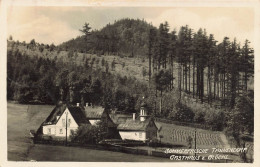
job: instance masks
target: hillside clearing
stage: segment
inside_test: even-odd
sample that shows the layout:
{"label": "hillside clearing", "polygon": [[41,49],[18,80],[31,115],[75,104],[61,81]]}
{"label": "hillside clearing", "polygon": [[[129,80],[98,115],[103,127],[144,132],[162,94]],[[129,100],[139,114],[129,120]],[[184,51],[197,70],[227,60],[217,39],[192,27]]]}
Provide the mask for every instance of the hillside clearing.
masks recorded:
{"label": "hillside clearing", "polygon": [[[158,126],[161,130],[159,131],[159,135],[162,135],[161,141],[163,142],[172,144],[177,145],[187,145],[188,143],[188,138],[189,136],[193,138],[193,142],[192,144],[194,149],[195,141],[195,128],[182,126],[172,124],[168,124],[160,122],[156,122],[157,128]],[[230,147],[226,141],[222,139],[226,137],[225,136],[222,132],[209,131],[211,130],[196,129],[196,135],[197,143],[196,141],[197,148],[225,148]]]}

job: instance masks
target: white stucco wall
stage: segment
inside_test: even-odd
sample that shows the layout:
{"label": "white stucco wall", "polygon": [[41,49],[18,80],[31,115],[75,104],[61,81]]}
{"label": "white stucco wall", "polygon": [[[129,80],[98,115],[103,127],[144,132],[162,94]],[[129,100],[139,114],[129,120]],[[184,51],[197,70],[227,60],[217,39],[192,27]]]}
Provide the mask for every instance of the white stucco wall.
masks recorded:
{"label": "white stucco wall", "polygon": [[43,134],[48,135],[55,135],[56,134],[56,130],[55,125],[47,125],[43,126]]}
{"label": "white stucco wall", "polygon": [[[57,121],[56,125],[47,125],[43,126],[43,134],[49,135],[53,135],[57,136],[64,137],[66,136],[66,113],[68,113],[67,122],[67,135],[69,137],[71,133],[71,130],[75,130],[74,131],[78,129],[78,126],[76,122],[71,114],[67,108],[66,107],[65,113],[64,111],[61,117],[60,116],[58,123]],[[51,134],[49,133],[49,129],[51,129]]]}
{"label": "white stucco wall", "polygon": [[125,140],[125,139],[134,140],[145,141],[146,139],[146,133],[143,131],[119,131],[119,133],[122,139]]}
{"label": "white stucco wall", "polygon": [[98,121],[99,122],[101,121],[97,119],[92,119],[94,120],[89,120],[90,124],[93,125],[97,125]]}

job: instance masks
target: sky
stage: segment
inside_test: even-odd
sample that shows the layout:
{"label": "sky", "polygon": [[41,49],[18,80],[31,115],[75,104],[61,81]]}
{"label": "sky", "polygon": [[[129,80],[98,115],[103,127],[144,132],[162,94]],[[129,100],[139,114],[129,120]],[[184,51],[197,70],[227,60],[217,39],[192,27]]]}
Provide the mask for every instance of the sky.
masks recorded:
{"label": "sky", "polygon": [[7,15],[7,34],[13,36],[14,40],[24,41],[28,42],[33,39],[40,43],[50,44],[53,43],[57,45],[83,34],[79,31],[85,22],[89,23],[92,29],[100,29],[109,23],[114,23],[115,20],[126,18],[143,19],[157,27],[163,22],[168,21],[171,31],[174,29],[179,30],[180,26],[188,25],[196,32],[200,28],[206,29],[208,34],[214,34],[215,39],[220,42],[222,41],[225,36],[229,37],[231,41],[236,37],[237,41],[243,44],[246,38],[253,44],[254,36],[254,9],[249,7],[182,7],[184,8],[176,7],[67,7],[43,7],[45,6],[38,7],[12,6],[8,8]]}

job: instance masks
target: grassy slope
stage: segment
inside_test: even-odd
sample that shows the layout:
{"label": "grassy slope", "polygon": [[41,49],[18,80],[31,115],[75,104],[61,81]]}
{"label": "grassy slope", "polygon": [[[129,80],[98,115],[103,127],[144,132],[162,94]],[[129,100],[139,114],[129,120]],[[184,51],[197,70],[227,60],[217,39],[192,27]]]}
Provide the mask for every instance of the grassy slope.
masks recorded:
{"label": "grassy slope", "polygon": [[8,151],[8,160],[26,160],[27,154],[28,156],[29,149],[33,146],[29,137],[29,130],[36,130],[52,110],[54,106],[44,105],[45,106],[39,105],[24,105],[18,104],[8,103],[7,108],[7,129]]}
{"label": "grassy slope", "polygon": [[[148,59],[138,58],[132,58],[124,57],[122,58],[118,56],[110,55],[103,55],[99,56],[91,54],[80,53],[76,53],[78,54],[77,58],[73,58],[69,60],[67,51],[54,51],[50,52],[46,49],[45,48],[43,52],[40,52],[38,48],[32,49],[28,49],[24,46],[22,45],[18,45],[20,46],[15,45],[16,49],[17,48],[25,54],[25,53],[32,56],[36,56],[48,58],[52,59],[56,56],[61,59],[67,61],[72,61],[77,63],[75,64],[79,64],[83,65],[84,61],[83,62],[83,57],[99,59],[99,64],[94,63],[94,64],[93,68],[97,68],[98,66],[104,70],[105,72],[105,67],[102,68],[101,63],[101,59],[103,58],[107,61],[109,65],[109,69],[112,73],[117,74],[123,76],[130,76],[142,81],[148,81]],[[174,65],[174,75],[175,79],[174,81],[175,87],[177,87],[178,71],[178,65],[176,62]],[[205,86],[204,90],[205,96],[207,93],[207,69],[205,69],[204,75],[205,73],[204,86]],[[252,78],[251,77],[248,83],[248,88],[250,89],[254,89],[254,79]],[[116,70],[112,71],[111,64],[114,59],[116,63],[115,69]],[[145,77],[143,77],[142,71],[144,67],[147,73]],[[191,72],[191,92],[192,90],[192,70]],[[123,63],[126,64],[124,68],[122,67]]]}
{"label": "grassy slope", "polygon": [[[148,76],[147,75],[144,79],[142,73],[143,66],[145,68],[148,73],[148,60],[144,60],[146,61],[144,63],[141,58],[130,58],[124,57],[126,58],[119,58],[121,57],[111,55],[99,56],[91,54],[80,53],[76,53],[78,54],[77,58],[72,58],[72,61],[82,65],[83,65],[83,57],[90,58],[95,58],[100,60],[99,62],[99,66],[101,69],[101,61],[103,57],[108,62],[109,66],[109,70],[113,73],[120,74],[118,75],[125,76],[133,76],[141,80],[148,80]],[[65,61],[70,61],[68,57],[68,52],[66,51],[60,51],[59,53],[56,51],[49,52],[48,50],[44,49],[43,53],[39,51],[38,48],[32,49],[28,49],[24,46],[23,45],[19,45],[19,46],[15,45],[15,49],[16,48],[20,50],[22,54],[26,54],[31,56],[35,56],[53,59],[56,55],[58,59],[59,58],[60,58]],[[111,64],[114,59],[116,63],[116,66],[114,71],[111,70]],[[95,62],[93,68],[97,68],[97,66]],[[124,61],[125,66],[123,69],[122,65]],[[8,47],[9,50],[12,47]],[[103,70],[105,70],[105,67],[103,67]]]}
{"label": "grassy slope", "polygon": [[[193,139],[193,147],[194,145],[195,128],[188,127],[171,124],[162,123],[160,122],[156,122],[157,127],[161,128],[159,135],[163,135],[162,141],[167,143],[183,145],[187,145],[187,139],[190,135]],[[200,129],[196,129],[197,131],[197,148],[213,148],[211,147],[225,148],[229,147],[228,143],[224,143],[222,139],[221,138],[222,132],[218,132],[207,130]]]}

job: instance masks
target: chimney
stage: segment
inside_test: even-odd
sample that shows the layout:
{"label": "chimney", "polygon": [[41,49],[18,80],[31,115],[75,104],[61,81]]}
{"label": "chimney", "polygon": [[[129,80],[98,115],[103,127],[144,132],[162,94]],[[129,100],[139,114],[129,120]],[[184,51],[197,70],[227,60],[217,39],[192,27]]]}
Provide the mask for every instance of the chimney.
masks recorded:
{"label": "chimney", "polygon": [[77,107],[79,107],[79,104],[81,103],[77,103]]}
{"label": "chimney", "polygon": [[135,113],[133,113],[133,119],[135,122]]}

